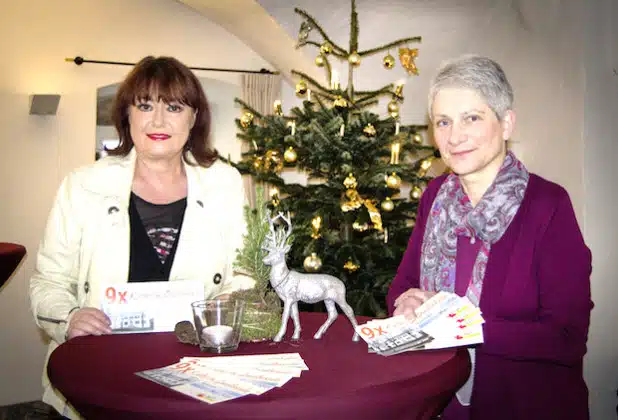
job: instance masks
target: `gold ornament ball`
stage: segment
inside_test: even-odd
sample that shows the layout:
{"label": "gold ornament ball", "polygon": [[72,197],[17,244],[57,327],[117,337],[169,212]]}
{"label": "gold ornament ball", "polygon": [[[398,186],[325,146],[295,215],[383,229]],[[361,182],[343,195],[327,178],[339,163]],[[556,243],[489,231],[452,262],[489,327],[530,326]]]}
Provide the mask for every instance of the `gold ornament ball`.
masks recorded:
{"label": "gold ornament ball", "polygon": [[363,130],[363,133],[370,137],[371,137],[375,136],[377,132],[375,128],[372,124],[368,124]]}
{"label": "gold ornament ball", "polygon": [[247,128],[252,124],[254,117],[254,115],[250,112],[246,112],[241,116],[240,121],[240,123],[243,128]]}
{"label": "gold ornament ball", "polygon": [[399,111],[399,107],[398,103],[394,100],[388,103],[388,112],[392,114],[392,113],[396,113]]}
{"label": "gold ornament ball", "polygon": [[398,189],[401,185],[401,179],[397,174],[393,173],[387,177],[386,182],[386,183],[388,187],[394,189]]}
{"label": "gold ornament ball", "polygon": [[383,202],[382,200],[381,206],[382,210],[386,212],[391,212],[394,208],[394,203],[389,196]]}
{"label": "gold ornament ball", "polygon": [[306,257],[303,264],[304,268],[307,272],[315,272],[319,271],[322,265],[322,261],[321,261],[320,257],[318,257],[316,253],[312,253],[311,255]]}
{"label": "gold ornament ball", "polygon": [[359,54],[356,52],[352,52],[348,57],[348,62],[353,66],[359,66],[361,62],[361,58]]}
{"label": "gold ornament ball", "polygon": [[324,42],[320,47],[320,52],[323,54],[330,54],[332,51],[332,45],[327,41],[328,42]]}
{"label": "gold ornament ball", "polygon": [[413,136],[413,142],[417,144],[421,144],[423,142],[423,138],[422,137],[419,133],[415,133]]}
{"label": "gold ornament ball", "polygon": [[388,55],[383,58],[383,64],[386,69],[391,69],[394,67],[395,63],[395,58],[389,53]]}
{"label": "gold ornament ball", "polygon": [[415,200],[419,200],[422,194],[422,189],[419,187],[418,186],[414,186],[411,191],[410,193],[410,197]]}
{"label": "gold ornament ball", "polygon": [[308,87],[306,82],[304,80],[300,80],[296,85],[296,95],[300,97],[305,95],[307,92]]}
{"label": "gold ornament ball", "polygon": [[296,162],[297,158],[297,152],[290,146],[284,153],[284,160],[288,163],[292,163]]}
{"label": "gold ornament ball", "polygon": [[321,67],[323,67],[325,63],[324,57],[322,55],[318,55],[315,59],[315,62],[316,66]]}
{"label": "gold ornament ball", "polygon": [[347,100],[340,96],[338,96],[333,103],[333,106],[337,109],[343,109],[348,107],[348,105]]}

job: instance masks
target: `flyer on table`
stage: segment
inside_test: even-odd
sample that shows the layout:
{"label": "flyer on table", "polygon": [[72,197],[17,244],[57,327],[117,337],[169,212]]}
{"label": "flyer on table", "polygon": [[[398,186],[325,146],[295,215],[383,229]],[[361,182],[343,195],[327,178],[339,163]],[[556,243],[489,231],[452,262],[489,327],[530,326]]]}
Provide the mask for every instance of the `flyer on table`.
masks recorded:
{"label": "flyer on table", "polygon": [[190,303],[204,299],[204,287],[203,282],[190,280],[179,280],[177,281],[147,282],[140,282],[120,284],[111,284],[102,288],[101,309],[110,319],[113,333],[166,332],[173,331],[176,324],[181,321],[193,319]]}

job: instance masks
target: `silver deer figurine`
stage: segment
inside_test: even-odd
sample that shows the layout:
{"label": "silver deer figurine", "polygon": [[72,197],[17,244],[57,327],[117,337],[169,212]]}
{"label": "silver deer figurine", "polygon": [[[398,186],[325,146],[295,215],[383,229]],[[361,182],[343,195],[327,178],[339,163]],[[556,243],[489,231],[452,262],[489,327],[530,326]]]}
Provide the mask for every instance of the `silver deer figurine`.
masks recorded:
{"label": "silver deer figurine", "polygon": [[[359,337],[356,331],[357,324],[353,310],[347,302],[345,285],[341,280],[333,276],[325,274],[309,274],[301,273],[289,269],[286,263],[286,255],[291,247],[286,243],[292,231],[292,225],[289,213],[286,218],[281,212],[273,218],[267,213],[270,230],[261,248],[269,253],[262,259],[265,264],[271,266],[270,283],[284,304],[281,326],[273,341],[280,342],[285,335],[290,312],[295,326],[292,340],[299,340],[301,331],[298,309],[298,301],[313,303],[324,301],[328,314],[327,320],[314,335],[314,339],[320,339],[339,314],[334,303],[338,305],[351,322],[355,330],[353,341],[358,341]],[[287,228],[275,229],[274,222],[280,218],[287,224]]]}

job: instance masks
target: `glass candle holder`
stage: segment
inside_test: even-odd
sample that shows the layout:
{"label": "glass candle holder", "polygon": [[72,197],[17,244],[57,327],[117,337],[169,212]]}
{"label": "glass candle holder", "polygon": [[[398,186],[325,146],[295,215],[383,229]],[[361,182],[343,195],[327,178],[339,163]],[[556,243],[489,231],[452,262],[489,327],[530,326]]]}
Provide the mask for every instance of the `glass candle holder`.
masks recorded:
{"label": "glass candle holder", "polygon": [[245,306],[245,302],[241,300],[214,299],[198,301],[191,304],[193,313],[196,332],[201,351],[216,353],[225,353],[234,351],[238,348],[242,327],[242,320]]}

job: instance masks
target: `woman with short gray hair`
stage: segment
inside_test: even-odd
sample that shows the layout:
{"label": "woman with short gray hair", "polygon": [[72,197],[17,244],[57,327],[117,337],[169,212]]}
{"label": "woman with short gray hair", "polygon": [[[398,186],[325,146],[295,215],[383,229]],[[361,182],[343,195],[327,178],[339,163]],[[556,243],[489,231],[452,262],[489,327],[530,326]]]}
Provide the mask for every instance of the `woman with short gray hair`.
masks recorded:
{"label": "woman with short gray hair", "polygon": [[453,173],[438,177],[429,184],[421,199],[415,228],[387,298],[389,313],[414,318],[418,307],[438,291],[450,292],[466,297],[482,310],[484,343],[469,349],[472,363],[470,378],[442,414],[443,419],[507,420],[512,419],[588,419],[588,393],[582,372],[592,303],[590,296],[591,253],[584,242],[567,192],[560,186],[529,172],[507,147],[517,119],[513,107],[513,90],[501,66],[490,58],[468,55],[450,61],[441,66],[431,85],[429,96],[429,113],[436,142],[444,161]]}

